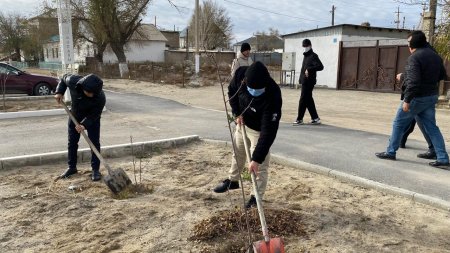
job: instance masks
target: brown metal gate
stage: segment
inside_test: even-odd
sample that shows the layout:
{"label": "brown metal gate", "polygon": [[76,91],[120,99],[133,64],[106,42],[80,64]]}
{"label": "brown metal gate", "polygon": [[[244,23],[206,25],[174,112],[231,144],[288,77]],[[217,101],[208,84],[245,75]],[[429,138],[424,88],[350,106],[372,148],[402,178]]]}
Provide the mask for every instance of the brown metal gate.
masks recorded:
{"label": "brown metal gate", "polygon": [[375,46],[366,46],[344,47],[342,41],[340,44],[340,53],[338,77],[338,89],[373,91],[390,92],[401,92],[400,84],[395,81],[396,74],[404,71],[404,67],[407,59],[410,54],[407,45],[394,45],[380,46],[377,40]]}

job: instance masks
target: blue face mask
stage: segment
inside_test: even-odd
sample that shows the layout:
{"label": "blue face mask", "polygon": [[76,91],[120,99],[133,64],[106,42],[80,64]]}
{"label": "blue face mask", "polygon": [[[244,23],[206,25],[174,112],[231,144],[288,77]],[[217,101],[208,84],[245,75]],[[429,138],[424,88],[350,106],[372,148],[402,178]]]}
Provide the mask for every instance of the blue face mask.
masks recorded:
{"label": "blue face mask", "polygon": [[247,89],[250,94],[254,97],[257,97],[261,95],[265,92],[265,88],[259,89],[254,89],[247,86]]}

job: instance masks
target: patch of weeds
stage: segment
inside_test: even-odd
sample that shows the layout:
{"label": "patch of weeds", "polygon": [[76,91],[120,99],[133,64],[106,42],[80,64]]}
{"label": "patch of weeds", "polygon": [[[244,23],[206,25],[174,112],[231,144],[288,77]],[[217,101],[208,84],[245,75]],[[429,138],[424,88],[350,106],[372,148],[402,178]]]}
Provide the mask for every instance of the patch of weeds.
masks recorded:
{"label": "patch of weeds", "polygon": [[145,184],[139,183],[141,184],[132,184],[128,186],[120,192],[114,195],[113,196],[114,199],[122,200],[136,197],[140,195],[144,195],[153,193],[154,189],[154,186],[149,184]]}
{"label": "patch of weeds", "polygon": [[251,175],[245,167],[242,171],[241,176],[243,181],[251,181]]}

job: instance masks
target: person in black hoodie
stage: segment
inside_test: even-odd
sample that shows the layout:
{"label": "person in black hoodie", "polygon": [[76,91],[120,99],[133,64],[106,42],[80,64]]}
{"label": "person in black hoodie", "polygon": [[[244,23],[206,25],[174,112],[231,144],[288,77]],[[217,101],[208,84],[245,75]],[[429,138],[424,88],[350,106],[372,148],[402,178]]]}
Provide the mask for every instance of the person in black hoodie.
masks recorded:
{"label": "person in black hoodie", "polygon": [[[64,75],[61,79],[56,89],[55,99],[59,103],[63,103],[63,97],[67,88],[69,88],[72,102],[71,112],[80,124],[76,126],[69,118],[68,125],[68,168],[64,173],[60,175],[60,178],[67,178],[77,173],[77,158],[78,144],[81,132],[87,130],[89,139],[100,152],[100,120],[102,112],[106,102],[106,98],[102,88],[103,82],[97,75],[90,74],[84,77],[77,75]],[[97,181],[101,179],[101,175],[99,169],[100,165],[100,161],[95,154],[91,152],[92,181]]]}
{"label": "person in black hoodie", "polygon": [[317,81],[317,71],[322,71],[324,67],[317,54],[313,52],[312,47],[311,41],[308,39],[304,39],[302,43],[305,52],[303,53],[304,57],[300,74],[299,82],[301,85],[301,94],[299,102],[298,111],[298,115],[293,125],[296,126],[304,124],[303,118],[307,108],[312,119],[311,124],[320,124],[321,122],[317,112],[312,94],[315,85]]}
{"label": "person in black hoodie", "polygon": [[[282,102],[281,91],[279,87],[271,77],[266,67],[260,62],[255,62],[251,66],[238,68],[228,88],[228,94],[234,118],[237,125],[235,133],[236,152],[234,153],[228,179],[226,179],[213,190],[217,193],[222,193],[232,189],[239,189],[239,175],[244,166],[246,157],[242,134],[239,125],[244,124],[246,127],[247,139],[250,145],[251,157],[251,162],[246,166],[249,171],[254,171],[258,175],[257,180],[258,192],[262,198],[265,192],[268,176],[268,169],[270,158],[269,150],[275,139],[278,130],[281,113]],[[256,200],[253,193],[245,208],[256,207]]]}

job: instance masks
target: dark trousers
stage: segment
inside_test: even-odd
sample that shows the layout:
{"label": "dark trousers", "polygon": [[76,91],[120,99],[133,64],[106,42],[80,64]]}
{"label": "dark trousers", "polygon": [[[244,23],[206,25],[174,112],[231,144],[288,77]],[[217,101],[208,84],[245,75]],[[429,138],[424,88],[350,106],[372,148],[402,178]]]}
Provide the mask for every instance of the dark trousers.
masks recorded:
{"label": "dark trousers", "polygon": [[[434,153],[434,148],[430,138],[423,126],[420,122],[417,122],[417,124],[419,127],[428,145],[428,151]],[[401,140],[401,144],[404,146],[406,143],[408,136],[412,133],[414,129],[416,124],[416,119],[414,119],[409,126],[403,135]]]}
{"label": "dark trousers", "polygon": [[[75,169],[77,166],[77,157],[78,145],[80,138],[80,133],[76,132],[75,125],[69,118],[68,129],[68,164],[69,168]],[[100,151],[100,119],[96,120],[87,130],[89,139],[90,139],[96,148]],[[95,154],[91,150],[91,166],[93,170],[99,170],[100,165],[100,161]]]}
{"label": "dark trousers", "polygon": [[303,119],[306,109],[308,109],[310,115],[312,120],[319,118],[315,105],[314,100],[312,96],[312,92],[314,88],[314,85],[310,84],[302,84],[300,100],[299,99],[298,115],[297,120],[303,120]]}

